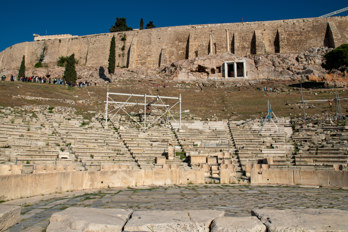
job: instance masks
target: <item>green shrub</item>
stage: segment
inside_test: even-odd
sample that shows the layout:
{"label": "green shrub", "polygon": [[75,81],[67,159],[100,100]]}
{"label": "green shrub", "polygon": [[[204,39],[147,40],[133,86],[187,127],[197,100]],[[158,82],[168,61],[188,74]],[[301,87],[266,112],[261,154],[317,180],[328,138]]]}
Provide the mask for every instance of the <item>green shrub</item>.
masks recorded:
{"label": "green shrub", "polygon": [[38,68],[43,67],[42,63],[40,61],[38,62],[33,66],[36,68]]}
{"label": "green shrub", "polygon": [[324,55],[325,61],[325,62],[323,65],[324,68],[328,70],[336,69],[340,69],[346,67],[347,69],[348,65],[348,44],[342,44],[342,45],[333,50],[328,53]]}

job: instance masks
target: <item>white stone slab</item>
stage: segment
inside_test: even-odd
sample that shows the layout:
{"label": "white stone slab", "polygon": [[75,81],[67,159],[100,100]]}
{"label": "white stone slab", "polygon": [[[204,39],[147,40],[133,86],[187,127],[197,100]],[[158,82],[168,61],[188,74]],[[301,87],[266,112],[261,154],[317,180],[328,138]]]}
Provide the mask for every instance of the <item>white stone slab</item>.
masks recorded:
{"label": "white stone slab", "polygon": [[125,227],[124,231],[128,232],[133,231],[144,231],[175,232],[179,231],[184,232],[209,232],[209,227],[212,221],[217,218],[224,216],[224,211],[208,210],[190,210],[186,211],[138,211],[134,212],[131,219],[127,223]]}
{"label": "white stone slab", "polygon": [[20,206],[1,204],[0,205],[0,231],[3,231],[17,223],[19,223],[20,219],[20,214],[21,210]]}
{"label": "white stone slab", "polygon": [[282,231],[288,231],[293,232],[298,231],[305,232],[309,231],[313,232],[336,231],[348,231],[348,211],[333,209],[289,209],[285,210],[263,209],[255,209],[251,211],[255,215],[264,223],[270,232],[275,231],[279,232]]}
{"label": "white stone slab", "polygon": [[211,232],[265,232],[266,230],[266,226],[256,217],[251,216],[249,217],[223,217],[215,219],[212,223],[211,230]]}
{"label": "white stone slab", "polygon": [[86,208],[72,207],[60,212],[58,212],[53,214],[50,219],[50,223],[47,229],[48,232],[59,232],[63,231],[68,232],[75,232],[79,231],[86,232],[115,232],[119,231],[121,232],[124,225],[127,221],[132,213],[132,210],[116,209],[106,209]]}

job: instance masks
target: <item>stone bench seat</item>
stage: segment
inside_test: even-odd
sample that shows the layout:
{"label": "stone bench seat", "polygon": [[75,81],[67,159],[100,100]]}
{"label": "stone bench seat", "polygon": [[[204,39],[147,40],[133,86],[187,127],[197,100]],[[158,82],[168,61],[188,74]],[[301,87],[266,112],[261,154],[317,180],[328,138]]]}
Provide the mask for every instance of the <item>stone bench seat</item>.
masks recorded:
{"label": "stone bench seat", "polygon": [[148,152],[137,152],[139,153],[135,152],[132,152],[133,155],[138,157],[139,156],[143,157],[148,156],[155,157],[162,156],[163,152],[157,152],[159,153],[154,152],[150,152],[150,151]]}
{"label": "stone bench seat", "polygon": [[80,161],[84,164],[93,164],[110,163],[135,163],[134,159],[130,158],[128,159],[85,159]]}
{"label": "stone bench seat", "polygon": [[329,167],[333,167],[334,164],[341,164],[345,165],[347,163],[337,162],[314,162],[310,160],[309,161],[303,160],[299,161],[296,161],[296,166],[312,166]]}
{"label": "stone bench seat", "polygon": [[24,159],[24,158],[22,159],[17,159],[17,164],[27,164],[27,162],[30,162],[30,164],[54,164],[56,161],[56,159],[42,158],[28,158]]}
{"label": "stone bench seat", "polygon": [[125,152],[121,152],[105,151],[92,151],[90,152],[75,152],[75,155],[83,157],[94,156],[113,156],[123,154],[128,154],[128,151],[127,153]]}

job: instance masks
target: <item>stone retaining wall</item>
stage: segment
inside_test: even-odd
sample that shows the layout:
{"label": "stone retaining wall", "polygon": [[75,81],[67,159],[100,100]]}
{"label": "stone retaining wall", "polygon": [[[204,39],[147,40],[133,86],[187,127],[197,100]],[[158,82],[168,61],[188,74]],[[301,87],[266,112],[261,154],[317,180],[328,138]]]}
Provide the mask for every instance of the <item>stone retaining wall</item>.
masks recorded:
{"label": "stone retaining wall", "polygon": [[251,184],[260,185],[297,185],[314,186],[333,187],[337,187],[348,188],[348,171],[339,171],[332,169],[301,168],[292,167],[290,168],[266,168],[267,165],[263,165],[263,168],[258,167],[261,165],[254,165],[251,171]]}
{"label": "stone retaining wall", "polygon": [[190,183],[197,184],[204,184],[204,172],[200,170],[184,169],[143,169],[139,170],[124,170],[102,171],[82,171],[62,172],[50,173],[34,174],[12,175],[0,176],[0,186],[7,186],[0,188],[0,200],[8,200],[45,194],[50,194],[60,192],[83,190],[90,189],[102,189],[116,187],[154,186],[173,185],[185,185]]}
{"label": "stone retaining wall", "polygon": [[261,22],[231,23],[183,26],[149,29],[145,30],[100,34],[58,39],[53,39],[16,44],[6,49],[0,53],[0,69],[18,69],[23,55],[25,55],[26,67],[33,67],[43,55],[43,63],[49,65],[55,65],[60,56],[67,56],[74,53],[79,65],[97,67],[102,66],[107,67],[108,61],[110,42],[113,35],[116,39],[116,65],[120,67],[138,68],[142,67],[153,68],[169,64],[176,61],[217,54],[231,53],[241,57],[252,54],[299,53],[314,47],[336,47],[348,41],[348,17],[331,17],[329,18],[315,18],[284,20]]}

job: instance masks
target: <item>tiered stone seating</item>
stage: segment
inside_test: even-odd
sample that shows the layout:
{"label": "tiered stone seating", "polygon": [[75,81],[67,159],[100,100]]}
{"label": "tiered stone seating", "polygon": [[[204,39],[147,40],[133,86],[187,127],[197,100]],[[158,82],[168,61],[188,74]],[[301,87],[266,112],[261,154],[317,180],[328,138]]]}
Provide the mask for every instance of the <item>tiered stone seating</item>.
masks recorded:
{"label": "tiered stone seating", "polygon": [[76,127],[76,124],[81,124],[77,121],[71,119],[61,124],[57,130],[64,139],[67,145],[69,145],[71,151],[75,156],[76,161],[80,163],[89,170],[94,169],[100,170],[101,165],[109,164],[111,165],[118,164],[127,165],[136,168],[137,166],[135,161],[119,137],[115,130],[102,128],[99,123],[91,123],[86,127]]}
{"label": "tiered stone seating", "polygon": [[[190,121],[186,121],[182,123],[182,129],[176,132],[182,146],[187,153],[196,154],[205,154],[221,152],[234,152],[234,148],[231,144],[228,128],[226,123],[221,121],[215,122]],[[173,123],[173,128],[178,128],[178,123]]]}
{"label": "tiered stone seating", "polygon": [[54,163],[56,162],[60,149],[61,144],[59,139],[52,135],[52,130],[44,126],[44,124],[40,125],[36,117],[32,118],[20,114],[18,113],[10,112],[2,118],[2,123],[0,129],[1,138],[0,139],[0,156],[4,161],[21,164],[31,164]]}
{"label": "tiered stone seating", "polygon": [[293,150],[293,146],[288,135],[291,134],[291,126],[287,123],[277,123],[277,129],[273,124],[267,123],[264,126],[261,131],[262,123],[256,119],[247,123],[239,122],[230,122],[230,126],[233,139],[234,142],[238,151],[238,155],[243,169],[245,168],[246,164],[251,163],[266,163],[266,162],[272,166],[286,166],[291,165],[291,158]]}
{"label": "tiered stone seating", "polygon": [[297,147],[297,152],[295,156],[295,162],[297,166],[312,166],[331,167],[335,164],[340,164],[346,166],[348,161],[347,143],[348,139],[348,131],[345,126],[341,126],[337,125],[309,121],[306,125],[297,122],[293,139]]}
{"label": "tiered stone seating", "polygon": [[[177,142],[175,137],[170,128],[156,126],[148,129],[144,132],[140,131],[129,124],[125,124],[120,127],[119,131],[126,144],[137,161],[141,168],[147,168],[154,167],[157,157],[163,157],[168,155],[168,146],[176,146]],[[181,161],[179,157],[176,157],[172,160],[167,160],[165,164],[176,164],[181,166],[185,164]]]}
{"label": "tiered stone seating", "polygon": [[191,166],[197,166],[203,168],[206,172],[206,178],[218,178],[220,175],[220,167],[223,165],[235,172],[240,172],[240,169],[237,157],[235,155],[235,148],[231,140],[229,129],[226,122],[222,121],[212,121],[208,122],[196,121],[184,121],[180,130],[178,129],[179,125],[178,123],[172,123],[174,129],[176,129],[178,138],[184,150],[191,159]]}

